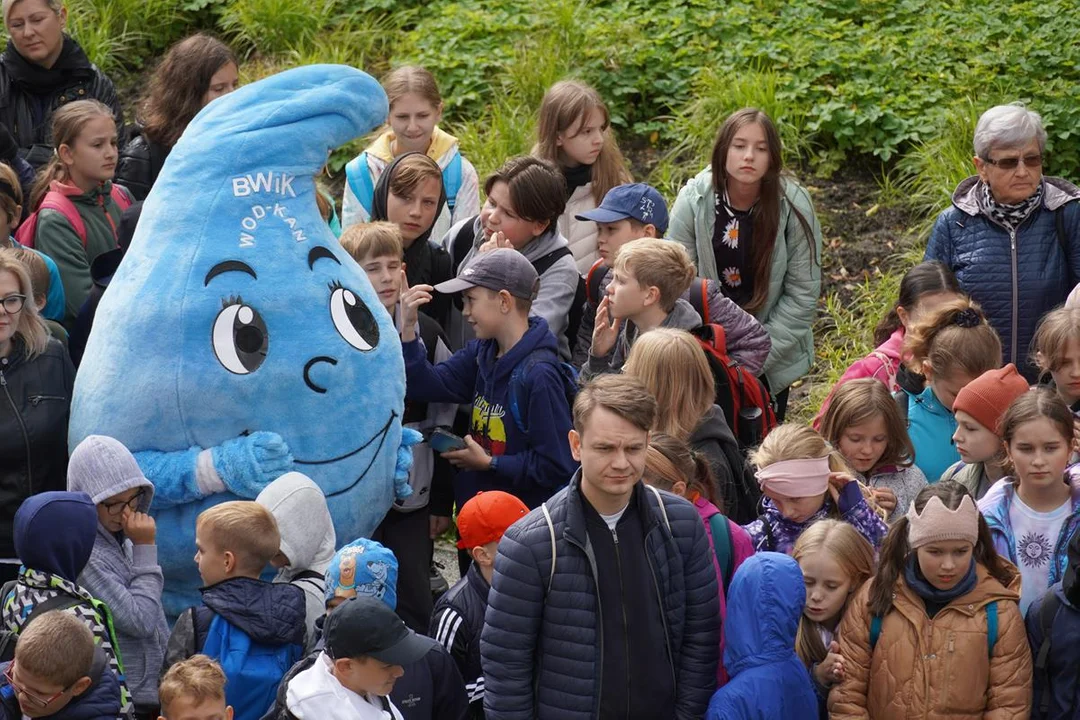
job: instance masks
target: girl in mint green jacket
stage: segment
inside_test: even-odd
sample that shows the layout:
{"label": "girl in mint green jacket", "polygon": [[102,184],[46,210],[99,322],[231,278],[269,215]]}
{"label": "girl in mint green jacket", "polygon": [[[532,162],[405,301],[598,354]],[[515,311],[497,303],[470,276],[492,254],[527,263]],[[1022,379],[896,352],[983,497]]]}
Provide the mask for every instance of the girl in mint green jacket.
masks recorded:
{"label": "girl in mint green jacket", "polygon": [[789,386],[808,371],[813,361],[813,327],[820,288],[821,231],[808,192],[790,176],[782,174],[781,141],[774,125],[766,114],[756,109],[743,109],[730,116],[722,126],[713,149],[711,165],[684,186],[673,206],[667,238],[682,243],[697,266],[699,275],[719,282],[725,294],[765,325],[773,345],[763,372],[777,403],[778,415],[782,419]]}

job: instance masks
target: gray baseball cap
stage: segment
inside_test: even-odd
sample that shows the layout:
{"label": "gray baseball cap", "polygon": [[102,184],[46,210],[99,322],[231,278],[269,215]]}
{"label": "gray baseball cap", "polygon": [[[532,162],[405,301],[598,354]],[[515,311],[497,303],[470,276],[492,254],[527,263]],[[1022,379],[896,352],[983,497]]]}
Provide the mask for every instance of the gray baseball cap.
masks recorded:
{"label": "gray baseball cap", "polygon": [[535,298],[539,288],[539,277],[531,262],[521,252],[508,248],[501,248],[495,250],[479,253],[461,270],[456,278],[436,285],[434,290],[446,294],[458,292],[474,287],[482,287],[495,291],[507,290],[512,296],[531,301]]}

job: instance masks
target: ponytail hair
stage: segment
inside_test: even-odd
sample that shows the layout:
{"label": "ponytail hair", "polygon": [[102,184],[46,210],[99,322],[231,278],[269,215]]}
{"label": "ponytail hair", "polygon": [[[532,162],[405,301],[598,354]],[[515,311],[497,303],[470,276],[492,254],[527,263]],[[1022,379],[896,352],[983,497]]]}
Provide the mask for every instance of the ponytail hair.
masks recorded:
{"label": "ponytail hair", "polygon": [[[793,558],[798,561],[807,556],[821,552],[828,553],[851,581],[850,597],[874,574],[874,548],[850,523],[832,519],[824,519],[813,524],[800,535],[792,551]],[[796,639],[796,652],[805,665],[809,668],[825,659],[827,650],[813,621],[802,613]]]}
{"label": "ponytail hair", "polygon": [[927,261],[918,264],[909,270],[901,280],[897,302],[875,328],[873,338],[875,347],[883,344],[902,325],[897,309],[902,307],[910,314],[918,305],[924,295],[950,292],[959,295],[963,294],[954,275],[950,269],[939,261]]}
{"label": "ponytail hair", "polygon": [[[904,567],[912,551],[908,541],[909,520],[903,515],[891,525],[880,550],[877,572],[871,581],[867,604],[872,615],[883,617],[892,609],[895,588],[904,571]],[[983,565],[990,574],[1004,586],[1008,587],[1019,573],[1012,565],[1002,559],[995,550],[989,529],[981,511],[978,515],[978,540],[974,548],[973,557],[976,563]],[[952,480],[944,480],[923,488],[912,502],[916,511],[921,513],[931,498],[939,497],[947,509],[956,510],[965,496],[971,497],[967,489],[959,483]]]}
{"label": "ponytail hair", "polygon": [[91,121],[102,116],[114,120],[112,110],[98,100],[81,100],[65,104],[54,113],[52,121],[52,140],[54,152],[50,160],[39,172],[31,193],[29,213],[37,210],[54,180],[63,182],[69,179],[69,171],[60,158],[58,151],[62,145],[73,146],[87,124]]}
{"label": "ponytail hair", "polygon": [[980,307],[968,298],[964,297],[946,303],[907,330],[903,350],[908,359],[907,364],[913,371],[925,374],[923,365],[928,366],[934,377],[947,377],[960,370],[974,379],[1001,365],[1002,347],[997,333],[988,323]]}
{"label": "ponytail hair", "polygon": [[650,436],[650,444],[647,450],[644,478],[647,483],[661,489],[671,491],[676,482],[684,482],[689,493],[695,493],[711,502],[723,511],[722,500],[718,496],[715,480],[707,460],[702,454],[692,450],[685,441],[658,431]]}

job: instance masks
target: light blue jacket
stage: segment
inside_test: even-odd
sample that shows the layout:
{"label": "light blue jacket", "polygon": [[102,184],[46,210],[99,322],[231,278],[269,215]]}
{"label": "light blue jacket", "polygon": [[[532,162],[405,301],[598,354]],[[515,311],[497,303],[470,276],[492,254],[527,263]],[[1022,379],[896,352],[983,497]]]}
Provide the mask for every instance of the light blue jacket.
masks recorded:
{"label": "light blue jacket", "polygon": [[951,440],[957,428],[957,423],[952,412],[945,408],[928,384],[924,390],[916,395],[903,390],[908,399],[908,432],[915,450],[914,462],[929,481],[934,482],[955,463],[961,459]]}

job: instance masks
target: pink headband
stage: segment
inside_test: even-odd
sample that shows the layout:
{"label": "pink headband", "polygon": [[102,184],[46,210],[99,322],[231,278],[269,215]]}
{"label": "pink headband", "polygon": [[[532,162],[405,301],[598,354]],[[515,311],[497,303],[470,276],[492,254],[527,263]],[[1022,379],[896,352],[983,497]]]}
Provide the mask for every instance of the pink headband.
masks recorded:
{"label": "pink headband", "polygon": [[908,536],[909,545],[914,549],[936,542],[952,540],[966,541],[976,546],[978,539],[978,522],[979,512],[972,498],[966,495],[955,510],[949,510],[938,496],[932,497],[925,505],[921,514],[916,511],[915,503],[911,504],[906,516],[909,523]]}
{"label": "pink headband", "polygon": [[827,491],[829,478],[831,472],[828,455],[819,458],[801,459],[776,462],[758,470],[755,474],[761,488],[788,497],[811,497],[823,494]]}

